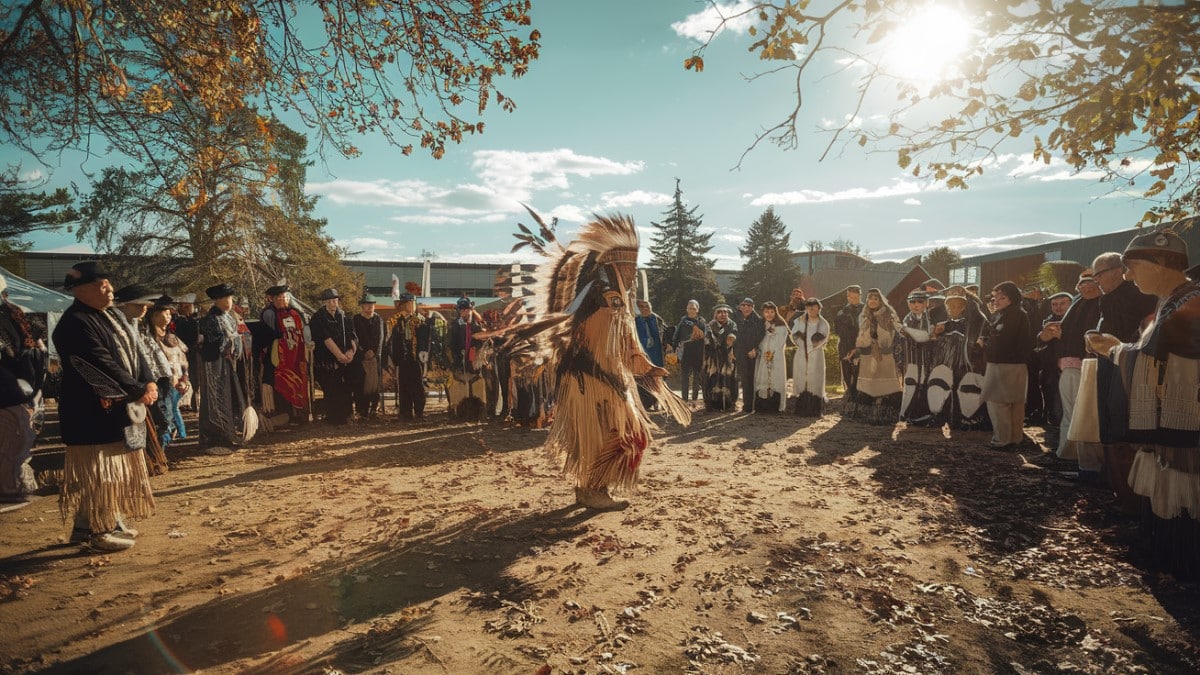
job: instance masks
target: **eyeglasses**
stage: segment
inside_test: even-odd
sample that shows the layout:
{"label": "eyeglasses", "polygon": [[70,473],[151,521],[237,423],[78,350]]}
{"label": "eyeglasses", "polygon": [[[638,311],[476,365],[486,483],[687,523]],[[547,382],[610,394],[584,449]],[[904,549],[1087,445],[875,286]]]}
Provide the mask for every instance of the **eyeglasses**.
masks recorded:
{"label": "eyeglasses", "polygon": [[1119,271],[1124,272],[1124,267],[1111,267],[1103,270],[1097,271],[1093,273],[1093,278],[1095,278],[1112,271]]}

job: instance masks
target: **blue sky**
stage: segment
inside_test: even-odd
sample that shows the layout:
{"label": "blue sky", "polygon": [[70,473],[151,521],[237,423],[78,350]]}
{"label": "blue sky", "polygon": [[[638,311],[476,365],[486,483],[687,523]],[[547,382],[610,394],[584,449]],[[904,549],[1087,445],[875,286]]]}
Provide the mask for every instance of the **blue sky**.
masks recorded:
{"label": "blue sky", "polygon": [[[790,230],[794,250],[811,240],[850,239],[878,260],[901,259],[945,244],[967,255],[1046,241],[1046,233],[1063,237],[1097,234],[1134,226],[1146,206],[1098,182],[1096,173],[1072,175],[1059,160],[1046,167],[1028,160],[1031,138],[1015,139],[985,175],[963,192],[916,181],[897,167],[894,153],[869,153],[855,145],[837,147],[821,162],[831,127],[853,108],[853,72],[809,81],[800,122],[800,146],[792,151],[763,143],[735,166],[760,129],[776,124],[795,104],[788,76],[745,79],[769,66],[749,52],[745,26],[719,34],[707,55],[704,73],[686,72],[681,65],[712,21],[705,16],[708,3],[692,0],[534,0],[533,23],[542,33],[541,55],[524,78],[500,84],[519,106],[511,115],[494,106],[485,114],[486,131],[434,160],[417,150],[409,158],[377,138],[358,139],[364,154],[350,161],[332,155],[309,170],[309,191],[320,196],[318,209],[334,239],[369,259],[417,259],[424,249],[447,261],[510,263],[515,222],[530,222],[520,203],[560,219],[560,236],[567,238],[592,212],[631,214],[643,233],[643,262],[647,260],[653,221],[660,221],[679,178],[687,205],[696,205],[712,241],[718,269],[738,269],[746,229],[771,204]],[[81,180],[78,163],[67,157],[59,167],[42,167],[21,157],[24,170],[49,174],[49,187]],[[37,250],[77,250],[82,246],[66,232],[39,234],[33,239]],[[873,101],[859,113],[863,125],[879,120],[888,101]],[[85,167],[97,171],[105,158],[89,158]]]}

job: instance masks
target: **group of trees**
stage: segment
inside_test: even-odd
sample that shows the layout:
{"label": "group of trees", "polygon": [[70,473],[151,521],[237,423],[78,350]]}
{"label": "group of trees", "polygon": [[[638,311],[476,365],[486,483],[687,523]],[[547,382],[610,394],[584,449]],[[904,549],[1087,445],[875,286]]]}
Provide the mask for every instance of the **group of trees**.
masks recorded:
{"label": "group of trees", "polygon": [[[363,285],[337,262],[345,252],[332,244],[303,189],[309,153],[306,136],[278,122],[277,113],[298,121],[318,139],[317,150],[357,155],[356,137],[377,132],[408,156],[417,146],[439,159],[450,145],[483,131],[482,112],[492,104],[511,112],[516,104],[497,87],[505,77],[521,77],[538,55],[540,34],[529,27],[531,0],[461,3],[454,0],[390,0],[386,2],[215,0],[201,4],[159,0],[130,3],[21,1],[0,5],[0,135],[44,163],[66,148],[104,156],[111,166],[98,173],[76,214],[65,191],[38,196],[22,185],[0,185],[0,195],[14,194],[21,204],[0,206],[27,214],[0,221],[0,245],[11,226],[25,229],[6,240],[20,247],[19,234],[30,232],[29,214],[39,214],[45,227],[78,219],[77,235],[121,267],[122,280],[160,284],[166,279],[180,279],[183,291],[227,280],[251,297],[283,278],[312,300],[323,286],[336,285],[347,296]],[[149,256],[136,264],[123,264],[131,256]]]}

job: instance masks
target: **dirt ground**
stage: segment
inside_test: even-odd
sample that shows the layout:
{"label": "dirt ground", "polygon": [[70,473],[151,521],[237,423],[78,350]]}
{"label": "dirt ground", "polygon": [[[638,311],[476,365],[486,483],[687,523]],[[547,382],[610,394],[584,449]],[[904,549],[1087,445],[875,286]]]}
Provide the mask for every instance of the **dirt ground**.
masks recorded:
{"label": "dirt ground", "polygon": [[1013,453],[987,449],[985,435],[864,426],[839,418],[837,401],[823,419],[698,413],[692,427],[664,426],[644,464],[642,485],[626,512],[596,514],[573,508],[572,490],[540,448],[546,432],[491,424],[449,424],[443,411],[419,426],[388,420],[335,431],[321,424],[275,434],[230,457],[210,457],[176,448],[171,472],[153,479],[158,507],[130,552],[92,555],[69,543],[52,494],[0,520],[0,672],[99,673],[741,673],[1193,673],[1200,670],[1200,594],[1198,588],[1140,568],[1137,522],[1115,514],[1107,491],[1063,479],[1061,464],[1031,445]]}

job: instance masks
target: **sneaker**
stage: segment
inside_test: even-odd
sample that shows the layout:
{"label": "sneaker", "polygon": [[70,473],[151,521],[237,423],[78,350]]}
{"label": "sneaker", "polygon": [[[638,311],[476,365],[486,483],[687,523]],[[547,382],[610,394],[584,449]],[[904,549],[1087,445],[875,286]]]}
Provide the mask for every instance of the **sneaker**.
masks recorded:
{"label": "sneaker", "polygon": [[95,534],[87,540],[87,547],[93,550],[103,552],[118,552],[126,550],[133,547],[135,544],[134,539],[121,537],[111,532],[107,533]]}

